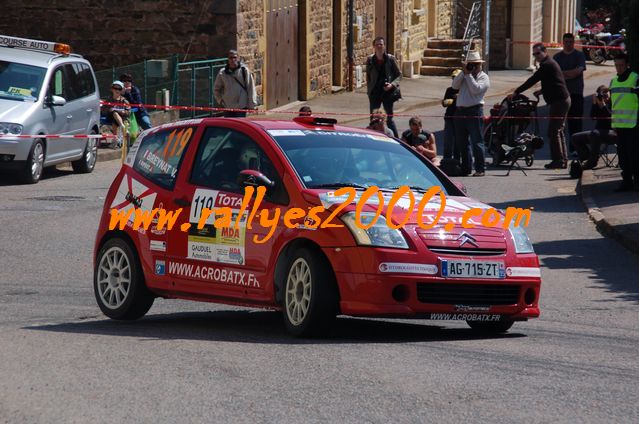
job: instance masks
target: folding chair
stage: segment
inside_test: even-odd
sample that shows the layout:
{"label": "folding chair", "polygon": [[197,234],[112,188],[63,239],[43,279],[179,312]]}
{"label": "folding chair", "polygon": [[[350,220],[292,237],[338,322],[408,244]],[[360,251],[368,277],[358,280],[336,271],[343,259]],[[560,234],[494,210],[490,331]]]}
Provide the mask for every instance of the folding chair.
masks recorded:
{"label": "folding chair", "polygon": [[599,153],[599,157],[603,162],[606,167],[613,168],[613,167],[618,168],[619,166],[617,155],[617,151],[616,146],[617,138],[616,133],[611,131],[606,139],[601,144]]}

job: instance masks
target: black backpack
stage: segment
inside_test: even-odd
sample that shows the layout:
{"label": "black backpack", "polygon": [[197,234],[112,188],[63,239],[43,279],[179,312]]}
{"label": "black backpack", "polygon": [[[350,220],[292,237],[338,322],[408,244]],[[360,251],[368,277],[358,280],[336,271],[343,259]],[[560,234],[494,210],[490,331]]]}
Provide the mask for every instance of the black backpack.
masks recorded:
{"label": "black backpack", "polygon": [[572,160],[570,164],[569,169],[569,173],[571,178],[578,179],[576,178],[581,178],[583,172],[583,168],[581,162],[578,160]]}

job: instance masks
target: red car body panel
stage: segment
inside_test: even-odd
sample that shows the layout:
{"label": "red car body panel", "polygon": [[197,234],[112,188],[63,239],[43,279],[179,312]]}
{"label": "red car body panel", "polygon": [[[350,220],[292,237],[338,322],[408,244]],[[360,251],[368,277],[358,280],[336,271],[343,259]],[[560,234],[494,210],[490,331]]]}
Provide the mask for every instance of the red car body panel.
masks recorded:
{"label": "red car body panel", "polygon": [[[160,296],[256,307],[281,309],[276,297],[275,271],[279,258],[291,243],[300,241],[317,246],[328,259],[337,280],[341,314],[360,316],[423,317],[433,313],[477,312],[483,314],[499,314],[513,320],[521,320],[538,317],[540,313],[538,304],[541,281],[539,276],[515,276],[508,274],[511,269],[526,269],[539,270],[539,262],[535,253],[517,254],[508,229],[478,227],[471,229],[458,228],[446,233],[442,227],[448,222],[460,223],[465,207],[489,207],[465,196],[448,196],[447,207],[438,225],[428,231],[418,227],[416,213],[412,212],[402,231],[410,249],[402,249],[359,246],[347,227],[318,230],[292,229],[279,225],[268,242],[257,245],[250,240],[254,235],[265,236],[268,230],[254,223],[252,231],[247,229],[245,254],[238,264],[203,261],[187,257],[189,233],[180,231],[180,226],[188,221],[197,187],[190,182],[191,169],[201,137],[208,126],[222,126],[242,132],[258,143],[271,160],[290,196],[288,206],[265,203],[260,207],[269,209],[298,207],[307,210],[322,203],[319,195],[330,190],[307,190],[279,147],[265,130],[273,129],[343,131],[370,134],[365,130],[338,126],[332,127],[308,125],[292,121],[254,121],[246,119],[208,118],[169,124],[151,129],[143,137],[165,129],[192,127],[194,132],[181,161],[173,190],[167,190],[147,178],[125,163],[115,178],[106,197],[95,243],[94,266],[98,251],[107,238],[117,235],[128,238],[138,253],[148,288]],[[153,208],[162,207],[169,210],[184,208],[173,230],[161,232],[153,224],[150,229],[134,231],[128,224],[122,231],[109,231],[110,209],[127,189],[134,197],[146,193],[147,198],[153,198]],[[453,303],[428,303],[428,298],[420,299],[420,291],[434,288],[461,287],[465,289],[472,286],[489,292],[507,286],[516,291],[511,304],[468,306],[461,301]],[[463,279],[442,277],[440,271],[441,259],[504,261],[506,276],[500,279]],[[444,253],[458,248],[462,230],[473,235],[482,254],[477,256],[471,251],[465,255]],[[434,265],[438,271],[433,273],[393,272],[385,268],[389,264],[404,264]],[[243,196],[235,193],[218,194],[217,202],[237,202]],[[395,207],[393,221],[403,222],[407,211]],[[444,183],[453,186],[446,176],[433,167],[433,171]],[[344,213],[355,209],[352,204],[344,209]],[[486,250],[495,250],[493,255],[486,255]],[[319,216],[326,219],[330,210]],[[401,296],[397,296],[397,287],[401,287]],[[424,212],[435,216],[436,210]],[[160,273],[158,264],[165,267]]]}

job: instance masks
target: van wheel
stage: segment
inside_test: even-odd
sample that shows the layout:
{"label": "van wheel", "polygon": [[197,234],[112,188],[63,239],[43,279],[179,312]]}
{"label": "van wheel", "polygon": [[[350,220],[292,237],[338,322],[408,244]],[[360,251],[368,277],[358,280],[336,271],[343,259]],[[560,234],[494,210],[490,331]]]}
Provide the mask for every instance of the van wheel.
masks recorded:
{"label": "van wheel", "polygon": [[337,285],[329,263],[318,253],[305,248],[300,248],[290,257],[284,284],[283,314],[287,330],[296,337],[322,336],[326,334],[334,321],[338,311],[338,294]]}
{"label": "van wheel", "polygon": [[42,175],[45,155],[44,145],[41,139],[36,139],[33,143],[24,168],[22,178],[25,183],[30,184],[34,184],[38,182]]}
{"label": "van wheel", "polygon": [[[96,165],[98,151],[97,146],[97,138],[87,138],[87,142],[84,150],[82,158],[72,162],[72,167],[75,173],[91,173]],[[92,130],[90,134],[95,136],[95,130]]]}
{"label": "van wheel", "polygon": [[102,312],[110,318],[118,320],[135,320],[145,315],[151,307],[154,301],[154,296],[148,289],[145,284],[143,272],[137,255],[133,249],[123,240],[119,238],[114,238],[107,241],[100,250],[96,262],[96,267],[94,271],[94,291],[97,302]]}
{"label": "van wheel", "polygon": [[511,328],[515,321],[508,320],[506,321],[496,321],[492,322],[484,321],[466,321],[469,326],[475,331],[481,333],[490,334],[494,334],[505,333]]}

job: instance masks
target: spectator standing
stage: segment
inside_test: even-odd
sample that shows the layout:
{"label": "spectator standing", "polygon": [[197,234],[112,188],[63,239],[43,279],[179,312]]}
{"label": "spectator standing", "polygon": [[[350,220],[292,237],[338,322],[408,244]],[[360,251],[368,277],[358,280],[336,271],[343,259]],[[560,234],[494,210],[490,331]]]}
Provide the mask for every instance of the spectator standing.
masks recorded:
{"label": "spectator standing", "polygon": [[[567,169],[567,158],[564,129],[566,117],[571,104],[570,95],[567,88],[563,74],[558,64],[547,54],[545,45],[538,43],[533,46],[533,55],[539,64],[538,70],[524,83],[508,96],[509,100],[530,88],[541,80],[541,91],[546,102],[549,106],[549,113],[550,117],[548,131],[552,161],[545,165],[545,169]],[[540,92],[536,91],[536,95]]]}
{"label": "spectator standing", "polygon": [[[445,121],[444,132],[444,153],[443,155],[444,159],[449,159],[453,158],[459,161],[460,159],[460,155],[455,144],[455,136],[454,117],[456,110],[456,103],[458,91],[451,86],[446,89],[444,97],[442,101],[442,106],[446,108],[444,120]],[[462,72],[459,68],[452,72],[451,76],[453,79]]]}
{"label": "spectator standing", "polygon": [[146,109],[142,106],[143,102],[139,88],[133,84],[132,74],[121,74],[120,79],[124,84],[123,96],[125,97],[130,104],[139,105],[133,107],[138,111],[134,111],[135,117],[138,124],[144,131],[152,127],[150,119]]}
{"label": "spectator standing", "polygon": [[583,95],[584,87],[584,80],[583,73],[586,69],[586,58],[583,52],[579,51],[574,48],[575,38],[572,33],[567,33],[563,35],[563,50],[555,54],[553,58],[558,64],[563,73],[567,88],[570,94],[571,104],[568,114],[569,119],[567,123],[568,133],[568,149],[571,154],[574,150],[572,142],[573,134],[581,132],[583,128],[583,124],[582,119],[575,118],[582,118],[584,114],[584,99]]}
{"label": "spectator standing", "polygon": [[216,103],[221,107],[236,110],[224,112],[224,117],[246,117],[248,113],[242,110],[254,110],[256,107],[256,91],[253,77],[247,66],[240,61],[238,54],[236,50],[229,50],[227,57],[227,65],[221,69],[216,78],[214,86],[214,95]]}
{"label": "spectator standing", "polygon": [[393,112],[394,102],[398,100],[397,95],[401,78],[401,73],[396,59],[393,55],[386,53],[385,42],[384,38],[377,36],[373,42],[375,53],[367,58],[366,67],[367,92],[369,100],[369,109],[370,113],[382,106],[386,112],[387,116],[387,125],[392,131],[395,137],[398,137],[398,132],[393,117]]}
{"label": "spectator standing", "polygon": [[452,88],[460,91],[457,97],[454,126],[455,130],[455,143],[461,158],[462,175],[469,175],[471,171],[471,144],[474,158],[475,176],[480,177],[485,175],[484,148],[484,143],[482,134],[484,97],[490,86],[489,76],[482,70],[483,61],[478,51],[470,51],[463,65],[462,71],[453,79]]}
{"label": "spectator standing", "polygon": [[639,144],[637,126],[639,114],[639,75],[631,71],[627,55],[621,54],[614,59],[617,76],[612,79],[610,87],[612,107],[612,119],[611,126],[617,132],[618,140],[617,145],[619,164],[621,169],[622,183],[615,191],[626,191],[634,189],[639,191]]}
{"label": "spectator standing", "polygon": [[430,160],[434,162],[437,156],[436,141],[433,133],[423,130],[422,121],[418,116],[412,116],[409,121],[409,126],[410,128],[402,133],[402,140],[409,144],[415,150]]}

